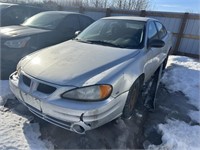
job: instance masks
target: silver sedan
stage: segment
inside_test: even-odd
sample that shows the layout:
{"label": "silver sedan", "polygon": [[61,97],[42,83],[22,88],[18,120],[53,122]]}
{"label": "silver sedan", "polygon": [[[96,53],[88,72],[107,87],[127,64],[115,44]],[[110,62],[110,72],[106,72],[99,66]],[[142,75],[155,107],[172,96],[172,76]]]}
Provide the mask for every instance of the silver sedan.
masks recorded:
{"label": "silver sedan", "polygon": [[23,58],[18,64],[17,71],[10,75],[9,83],[12,91],[20,102],[21,101],[34,114],[51,123],[66,129],[82,134],[86,131],[96,128],[118,117],[129,118],[132,114],[136,102],[139,98],[142,86],[151,78],[160,67],[166,65],[168,53],[172,46],[171,35],[159,21],[150,18],[134,17],[109,17],[98,20],[83,31],[74,39],[33,53]]}

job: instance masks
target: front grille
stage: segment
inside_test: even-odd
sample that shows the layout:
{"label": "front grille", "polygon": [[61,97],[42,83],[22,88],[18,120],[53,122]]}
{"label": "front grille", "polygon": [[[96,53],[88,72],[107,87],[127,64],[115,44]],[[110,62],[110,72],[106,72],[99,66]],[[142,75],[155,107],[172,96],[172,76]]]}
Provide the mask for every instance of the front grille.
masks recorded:
{"label": "front grille", "polygon": [[23,75],[22,79],[25,85],[27,85],[29,88],[31,84],[31,79],[26,76]]}
{"label": "front grille", "polygon": [[[51,94],[57,89],[55,87],[42,83],[39,82],[39,83],[36,90],[42,93],[47,94]],[[31,85],[31,79],[25,75],[22,75],[22,80],[24,84],[30,88],[32,87],[30,87]],[[38,82],[39,81],[35,81],[34,79],[33,84],[34,84]]]}
{"label": "front grille", "polygon": [[41,82],[37,88],[37,91],[47,94],[49,94],[53,93],[56,89],[56,88],[42,83]]}

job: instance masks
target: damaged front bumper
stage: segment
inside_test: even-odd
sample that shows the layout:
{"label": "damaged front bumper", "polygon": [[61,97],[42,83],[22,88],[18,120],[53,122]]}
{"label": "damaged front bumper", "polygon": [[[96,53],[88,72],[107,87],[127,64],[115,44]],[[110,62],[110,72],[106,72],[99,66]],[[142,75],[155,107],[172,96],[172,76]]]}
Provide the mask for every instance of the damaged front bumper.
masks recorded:
{"label": "damaged front bumper", "polygon": [[18,76],[17,72],[10,75],[9,82],[11,91],[13,92],[17,99],[23,103],[30,111],[39,117],[53,124],[68,130],[70,130],[80,134],[84,134],[88,130],[96,128],[120,116],[122,113],[128,92],[126,92],[117,97],[110,97],[107,99],[102,101],[92,102],[76,101],[74,100],[62,99],[61,94],[75,87],[71,86],[66,86],[56,85],[39,80],[28,75],[23,72]]}

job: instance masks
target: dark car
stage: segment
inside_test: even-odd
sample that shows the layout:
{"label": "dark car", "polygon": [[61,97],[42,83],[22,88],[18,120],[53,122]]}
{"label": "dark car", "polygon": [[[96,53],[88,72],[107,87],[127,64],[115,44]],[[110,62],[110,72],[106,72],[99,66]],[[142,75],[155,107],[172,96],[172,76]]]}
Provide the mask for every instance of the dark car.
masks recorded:
{"label": "dark car", "polygon": [[0,13],[1,17],[0,26],[1,26],[18,25],[22,23],[27,19],[34,15],[43,11],[45,11],[44,9],[37,7],[30,6],[26,5],[15,4],[5,3],[0,3]]}
{"label": "dark car", "polygon": [[16,69],[16,65],[20,59],[26,55],[39,49],[43,48],[60,43],[73,38],[76,31],[81,31],[93,22],[93,19],[87,16],[78,13],[59,11],[46,11],[48,12],[43,12],[36,15],[32,17],[27,20],[22,24],[17,26],[9,26],[0,28],[1,45],[1,79],[8,79],[9,75]]}

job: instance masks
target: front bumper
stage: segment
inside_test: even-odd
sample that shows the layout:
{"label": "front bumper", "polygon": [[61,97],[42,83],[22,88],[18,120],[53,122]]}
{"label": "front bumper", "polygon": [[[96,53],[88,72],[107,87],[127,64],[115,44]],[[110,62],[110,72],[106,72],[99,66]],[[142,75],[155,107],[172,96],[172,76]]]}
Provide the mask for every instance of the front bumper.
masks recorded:
{"label": "front bumper", "polygon": [[[96,128],[118,117],[122,114],[123,108],[124,107],[128,92],[124,93],[119,96],[115,98],[111,97],[105,100],[96,102],[87,102],[62,99],[60,95],[66,91],[75,88],[72,86],[64,86],[56,85],[39,80],[32,77],[22,72],[19,77],[15,71],[9,79],[10,88],[19,101],[20,101],[33,113],[39,117],[53,124],[68,130],[74,131],[81,134],[88,130]],[[38,87],[40,84],[44,84],[48,86],[52,86],[56,88],[55,92],[49,93],[45,93],[38,91]],[[30,79],[30,84],[26,84],[28,83],[23,80],[24,75]]]}

